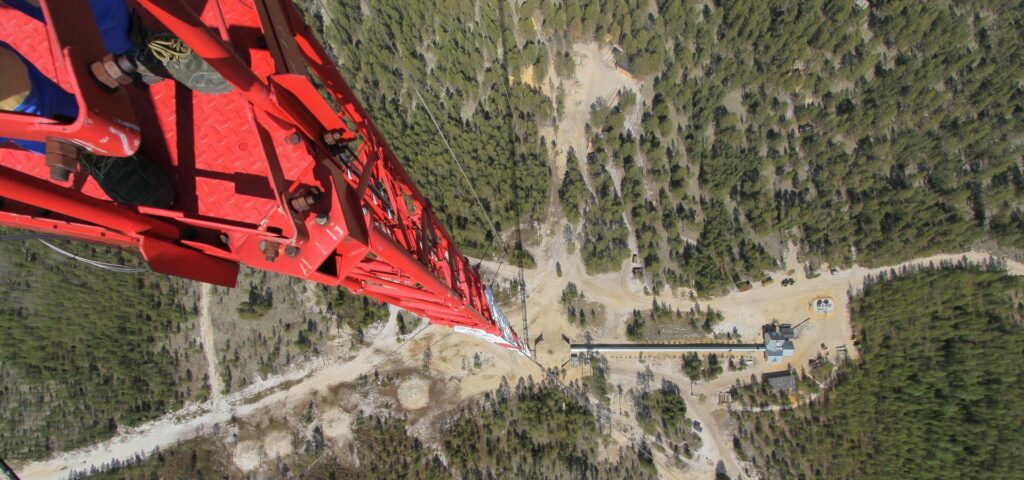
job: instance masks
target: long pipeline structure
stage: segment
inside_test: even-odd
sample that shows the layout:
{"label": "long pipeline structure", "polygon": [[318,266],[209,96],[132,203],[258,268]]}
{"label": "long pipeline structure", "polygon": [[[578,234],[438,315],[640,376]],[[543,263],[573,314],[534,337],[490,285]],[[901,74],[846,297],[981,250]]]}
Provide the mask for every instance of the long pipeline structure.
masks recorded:
{"label": "long pipeline structure", "polygon": [[765,344],[712,343],[670,344],[611,343],[591,343],[589,344],[570,344],[570,355],[597,353],[682,353],[755,352],[766,351]]}

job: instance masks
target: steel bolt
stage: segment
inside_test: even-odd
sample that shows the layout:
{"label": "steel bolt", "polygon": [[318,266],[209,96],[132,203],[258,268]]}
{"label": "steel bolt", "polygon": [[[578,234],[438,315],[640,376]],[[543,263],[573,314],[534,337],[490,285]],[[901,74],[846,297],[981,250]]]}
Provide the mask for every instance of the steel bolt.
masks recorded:
{"label": "steel bolt", "polygon": [[294,257],[298,255],[299,253],[299,248],[296,246],[290,245],[285,247],[285,254],[289,257]]}
{"label": "steel bolt", "polygon": [[294,145],[299,143],[301,139],[300,135],[298,133],[294,133],[290,135],[288,135],[285,139],[286,143]]}
{"label": "steel bolt", "polygon": [[275,261],[279,254],[279,245],[273,242],[269,242],[265,240],[261,240],[259,244],[260,250],[264,253],[266,261],[271,262]]}
{"label": "steel bolt", "polygon": [[309,194],[301,195],[294,197],[289,201],[293,210],[299,213],[310,210],[316,201],[316,196],[310,192]]}
{"label": "steel bolt", "polygon": [[318,225],[322,226],[326,226],[329,222],[329,215],[323,212],[321,212],[316,214],[316,216],[315,220]]}
{"label": "steel bolt", "polygon": [[50,178],[56,181],[63,182],[68,181],[72,172],[68,169],[60,165],[49,165],[50,174]]}
{"label": "steel bolt", "polygon": [[116,56],[108,53],[99,61],[95,62],[90,65],[90,69],[95,79],[105,86],[110,89],[115,89],[122,85],[126,85],[132,83],[132,77],[129,75],[136,71],[136,67],[128,57],[124,55]]}
{"label": "steel bolt", "polygon": [[78,166],[79,149],[75,145],[52,139],[48,139],[46,143],[46,153],[45,162],[50,170],[50,177],[54,180],[63,182],[68,180],[71,172],[76,171]]}

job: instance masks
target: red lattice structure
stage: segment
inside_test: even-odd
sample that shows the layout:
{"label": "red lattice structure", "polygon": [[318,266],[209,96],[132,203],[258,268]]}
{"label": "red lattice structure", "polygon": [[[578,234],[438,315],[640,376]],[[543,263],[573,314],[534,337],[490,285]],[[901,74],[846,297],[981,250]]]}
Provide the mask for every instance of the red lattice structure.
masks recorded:
{"label": "red lattice structure", "polygon": [[0,136],[46,141],[49,146],[70,147],[123,157],[136,151],[160,165],[173,179],[177,197],[170,209],[125,206],[112,202],[86,174],[76,173],[64,182],[51,179],[50,165],[62,159],[0,148],[0,224],[138,250],[154,271],[234,287],[240,264],[345,288],[381,300],[455,329],[530,355],[527,346],[510,327],[475,269],[459,251],[412,180],[290,0],[140,0],[131,3],[151,26],[170,30],[184,40],[236,88],[225,95],[200,95],[168,80],[152,86],[124,85],[113,89],[104,86],[92,69],[103,65],[105,53],[95,23],[81,20],[91,17],[87,0],[42,0],[46,26],[0,4],[0,39],[12,45],[47,75],[77,95],[81,114],[72,125],[13,113],[0,113]]}

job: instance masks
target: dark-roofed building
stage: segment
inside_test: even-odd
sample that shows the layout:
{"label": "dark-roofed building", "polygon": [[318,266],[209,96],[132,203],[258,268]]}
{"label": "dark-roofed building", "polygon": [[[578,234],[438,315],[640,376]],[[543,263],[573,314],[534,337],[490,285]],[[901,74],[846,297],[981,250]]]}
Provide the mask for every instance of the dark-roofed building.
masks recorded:
{"label": "dark-roofed building", "polygon": [[788,370],[785,371],[766,373],[762,375],[762,381],[768,385],[773,392],[785,392],[795,390],[797,386],[795,376]]}

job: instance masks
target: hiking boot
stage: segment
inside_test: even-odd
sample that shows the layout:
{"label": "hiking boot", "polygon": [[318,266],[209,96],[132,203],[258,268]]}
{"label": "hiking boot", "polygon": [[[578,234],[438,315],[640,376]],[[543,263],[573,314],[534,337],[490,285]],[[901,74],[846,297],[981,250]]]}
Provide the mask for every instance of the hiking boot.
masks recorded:
{"label": "hiking boot", "polygon": [[92,177],[109,198],[119,203],[130,205],[138,205],[159,208],[167,208],[173,203],[174,197],[173,187],[169,178],[156,164],[136,154],[129,157],[109,157],[97,156],[87,153],[82,153],[79,160],[80,169]]}
{"label": "hiking boot", "polygon": [[174,79],[193,91],[210,94],[220,94],[229,92],[234,88],[222,76],[178,37],[166,31],[148,29],[143,25],[137,11],[133,16],[130,36],[133,46],[128,55],[135,61],[140,79],[145,83],[151,85],[166,79]]}

